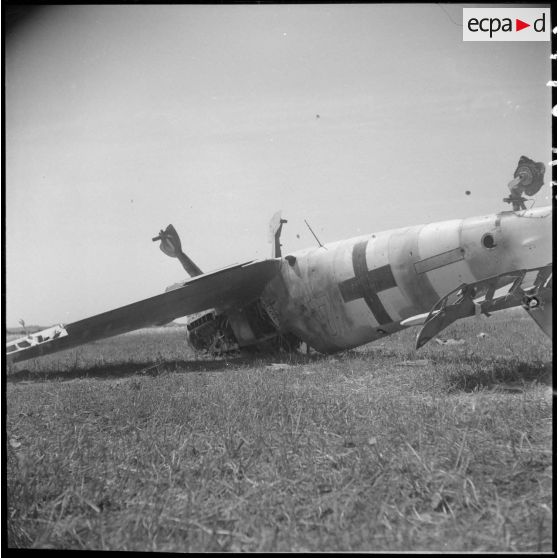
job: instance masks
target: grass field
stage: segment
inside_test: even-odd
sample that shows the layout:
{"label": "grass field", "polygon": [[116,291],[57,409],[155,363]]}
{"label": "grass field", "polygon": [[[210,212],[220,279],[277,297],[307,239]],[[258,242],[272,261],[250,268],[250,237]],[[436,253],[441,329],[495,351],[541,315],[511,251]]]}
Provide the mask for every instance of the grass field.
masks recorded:
{"label": "grass field", "polygon": [[532,552],[553,550],[552,479],[553,393],[552,344],[530,319],[503,312],[500,316],[463,321],[448,328],[442,336],[465,339],[464,344],[440,345],[432,342],[416,353],[414,328],[356,350],[332,356],[308,355],[214,360],[195,357],[186,351],[183,329],[145,330],[15,366],[7,371],[7,458],[8,542],[10,547],[179,551],[501,551]]}

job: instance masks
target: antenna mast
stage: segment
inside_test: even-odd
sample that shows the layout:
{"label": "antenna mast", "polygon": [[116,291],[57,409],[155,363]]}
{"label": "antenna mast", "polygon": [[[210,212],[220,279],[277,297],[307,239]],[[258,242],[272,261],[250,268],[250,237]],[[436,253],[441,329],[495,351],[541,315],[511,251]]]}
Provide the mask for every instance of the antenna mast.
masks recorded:
{"label": "antenna mast", "polygon": [[304,221],[307,226],[314,237],[318,243],[320,247],[324,247],[325,248],[316,235],[305,218]]}

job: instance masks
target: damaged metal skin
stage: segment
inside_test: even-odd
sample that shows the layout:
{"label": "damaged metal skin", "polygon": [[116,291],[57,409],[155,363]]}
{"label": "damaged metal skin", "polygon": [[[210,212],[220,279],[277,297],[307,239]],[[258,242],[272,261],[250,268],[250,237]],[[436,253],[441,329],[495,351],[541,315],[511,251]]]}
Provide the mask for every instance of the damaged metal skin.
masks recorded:
{"label": "damaged metal skin", "polygon": [[547,266],[552,260],[551,240],[552,214],[551,207],[518,212],[510,211],[479,217],[447,221],[386,231],[329,244],[323,247],[294,252],[281,260],[280,274],[271,280],[262,294],[265,305],[273,308],[281,331],[290,332],[319,351],[329,353],[362,345],[404,328],[401,322],[413,316],[428,312],[438,300],[461,284],[471,284],[509,271]]}

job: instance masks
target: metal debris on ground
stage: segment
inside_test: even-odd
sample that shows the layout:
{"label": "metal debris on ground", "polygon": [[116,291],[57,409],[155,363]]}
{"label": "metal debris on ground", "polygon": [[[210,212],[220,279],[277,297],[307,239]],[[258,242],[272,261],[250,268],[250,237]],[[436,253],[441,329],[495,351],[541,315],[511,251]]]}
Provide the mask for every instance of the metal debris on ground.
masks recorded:
{"label": "metal debris on ground", "polygon": [[438,344],[443,345],[461,345],[466,343],[465,339],[447,339],[435,338],[435,340]]}
{"label": "metal debris on ground", "polygon": [[416,366],[418,367],[422,366],[426,366],[430,364],[430,360],[426,359],[421,359],[412,361],[407,360],[397,363],[397,365],[402,366],[407,366],[412,367]]}
{"label": "metal debris on ground", "polygon": [[294,366],[286,363],[270,363],[272,364],[266,366],[266,368],[271,369],[278,370],[291,368]]}

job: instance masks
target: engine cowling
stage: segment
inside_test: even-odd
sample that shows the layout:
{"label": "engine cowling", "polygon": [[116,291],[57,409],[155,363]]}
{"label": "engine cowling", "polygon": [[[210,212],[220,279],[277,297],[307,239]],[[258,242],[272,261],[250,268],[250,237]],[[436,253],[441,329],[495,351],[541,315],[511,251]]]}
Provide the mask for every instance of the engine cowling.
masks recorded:
{"label": "engine cowling", "polygon": [[188,342],[194,350],[214,354],[221,354],[238,350],[239,346],[237,341],[225,315],[219,314],[214,310],[208,310],[192,316],[187,321]]}
{"label": "engine cowling", "polygon": [[206,311],[190,316],[187,323],[188,341],[192,348],[197,351],[204,352],[217,356],[223,354],[245,350],[252,352],[256,350],[271,351],[283,349],[291,351],[297,349],[301,342],[294,335],[281,333],[277,325],[271,318],[265,308],[259,300],[242,308],[222,313],[212,310]]}

